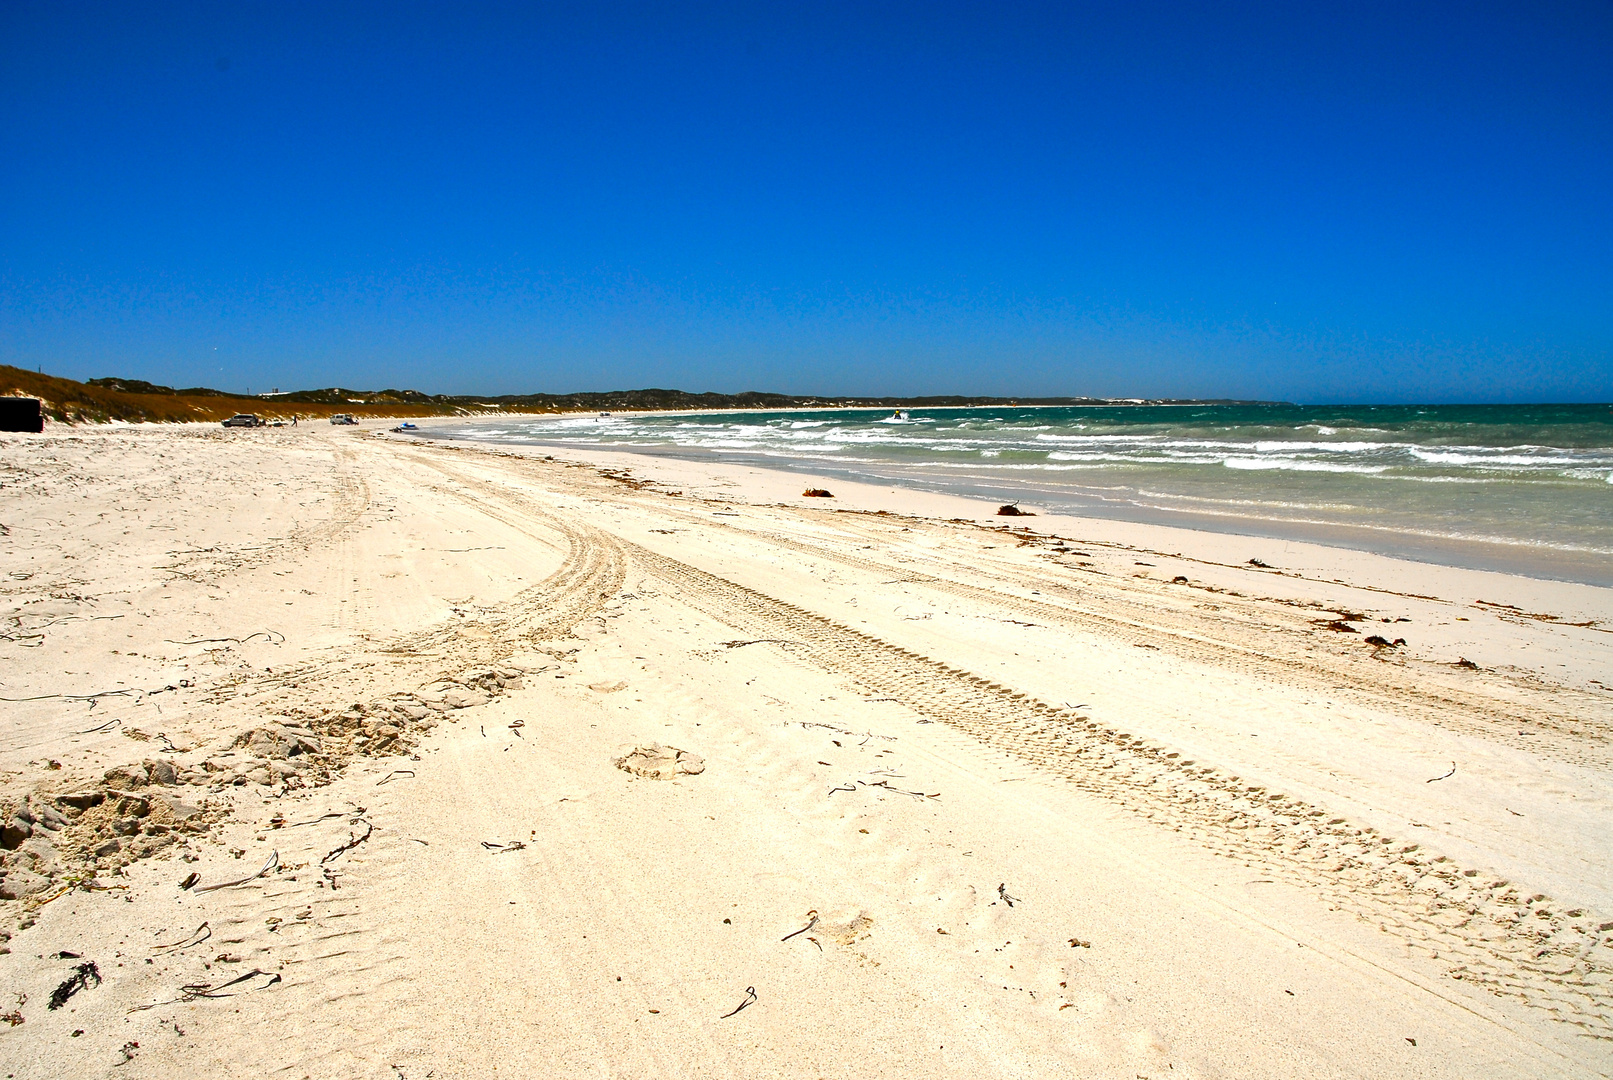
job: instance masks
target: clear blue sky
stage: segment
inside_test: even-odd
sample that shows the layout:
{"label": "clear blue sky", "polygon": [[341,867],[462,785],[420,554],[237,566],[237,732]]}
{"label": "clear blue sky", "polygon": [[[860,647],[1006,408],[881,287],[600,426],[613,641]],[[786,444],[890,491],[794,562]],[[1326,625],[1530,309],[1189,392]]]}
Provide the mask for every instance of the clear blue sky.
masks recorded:
{"label": "clear blue sky", "polygon": [[0,361],[76,377],[112,374],[230,389],[340,385],[478,393],[664,386],[732,391],[1264,397],[1304,401],[1608,400],[1613,397],[1613,4],[1061,4],[785,5],[165,4],[0,2]]}

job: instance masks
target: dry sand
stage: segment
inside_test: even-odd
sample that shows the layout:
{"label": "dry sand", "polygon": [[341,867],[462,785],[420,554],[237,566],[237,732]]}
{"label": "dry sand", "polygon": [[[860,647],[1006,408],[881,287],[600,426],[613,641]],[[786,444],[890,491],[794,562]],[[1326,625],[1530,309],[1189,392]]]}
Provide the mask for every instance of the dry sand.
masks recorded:
{"label": "dry sand", "polygon": [[1612,590],[1396,561],[1335,548],[1058,517],[1000,519],[981,503],[796,475],[621,456],[517,455],[319,425],[294,429],[121,428],[0,437],[0,669],[5,955],[0,956],[0,1075],[20,1077],[570,1077],[574,1076],[1451,1077],[1604,1076],[1613,1072]]}

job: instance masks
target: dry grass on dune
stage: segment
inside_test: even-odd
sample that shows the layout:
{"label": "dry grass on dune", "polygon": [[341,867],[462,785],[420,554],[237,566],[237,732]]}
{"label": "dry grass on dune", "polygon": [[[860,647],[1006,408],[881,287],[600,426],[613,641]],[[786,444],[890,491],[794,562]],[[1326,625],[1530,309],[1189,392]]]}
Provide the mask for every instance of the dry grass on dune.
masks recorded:
{"label": "dry grass on dune", "polygon": [[174,423],[220,421],[240,412],[252,412],[268,419],[321,418],[344,412],[363,417],[405,417],[444,415],[460,411],[447,406],[391,402],[367,404],[276,401],[267,398],[208,394],[132,393],[0,365],[0,394],[41,398],[47,416],[58,422],[76,423],[87,422]]}

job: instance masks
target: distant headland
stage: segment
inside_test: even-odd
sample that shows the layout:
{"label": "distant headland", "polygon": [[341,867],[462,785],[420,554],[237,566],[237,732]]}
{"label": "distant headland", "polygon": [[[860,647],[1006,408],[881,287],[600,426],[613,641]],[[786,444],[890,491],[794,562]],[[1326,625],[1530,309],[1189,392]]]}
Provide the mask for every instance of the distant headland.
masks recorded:
{"label": "distant headland", "polygon": [[132,378],[106,377],[80,382],[0,364],[0,393],[41,398],[47,415],[58,422],[183,422],[220,420],[238,412],[253,412],[268,418],[323,417],[340,411],[360,416],[480,416],[507,413],[552,413],[604,411],[765,410],[820,408],[943,408],[947,407],[1205,404],[1269,404],[1264,402],[1223,399],[1152,399],[1083,397],[911,396],[846,396],[796,395],[751,391],[733,394],[655,388],[561,394],[539,393],[490,396],[428,394],[409,389],[357,390],[338,387],[259,394],[237,394],[205,387],[175,388]]}

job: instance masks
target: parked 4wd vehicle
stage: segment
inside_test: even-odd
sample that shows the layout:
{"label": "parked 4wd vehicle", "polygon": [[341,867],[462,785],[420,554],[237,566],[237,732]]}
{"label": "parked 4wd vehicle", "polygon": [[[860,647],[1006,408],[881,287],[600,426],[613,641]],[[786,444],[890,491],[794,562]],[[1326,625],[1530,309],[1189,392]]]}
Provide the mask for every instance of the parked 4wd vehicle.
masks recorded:
{"label": "parked 4wd vehicle", "polygon": [[237,414],[222,422],[222,427],[253,427],[264,426],[265,421],[256,415],[243,413]]}
{"label": "parked 4wd vehicle", "polygon": [[334,425],[356,425],[360,422],[351,414],[339,413],[333,414],[330,418],[330,423]]}

